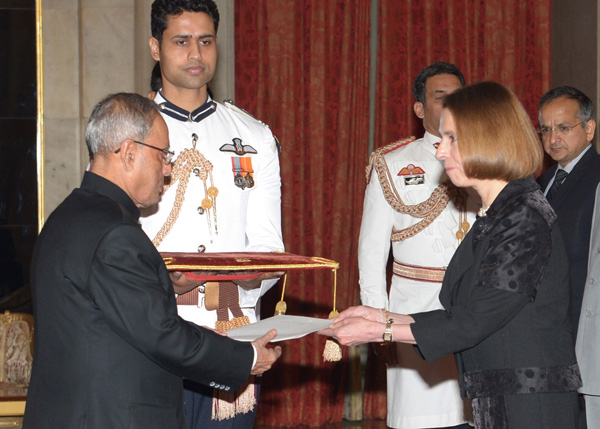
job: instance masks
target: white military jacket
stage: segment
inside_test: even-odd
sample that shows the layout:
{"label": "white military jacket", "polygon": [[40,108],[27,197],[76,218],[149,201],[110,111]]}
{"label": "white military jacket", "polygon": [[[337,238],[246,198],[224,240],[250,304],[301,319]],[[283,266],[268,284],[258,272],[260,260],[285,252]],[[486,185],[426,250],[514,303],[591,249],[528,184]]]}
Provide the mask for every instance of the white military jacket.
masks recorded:
{"label": "white military jacket", "polygon": [[[167,234],[159,238],[160,233],[172,212],[177,196],[177,189],[183,190],[184,176],[178,179],[174,167],[171,179],[171,183],[154,212],[145,211],[139,221],[150,239],[159,241],[158,250],[176,252],[283,251],[281,228],[281,182],[277,142],[266,125],[234,107],[227,107],[210,99],[193,112],[188,112],[168,102],[159,91],[154,101],[161,106],[162,115],[168,126],[171,151],[175,152],[174,160],[181,156],[202,160],[207,168],[197,170],[190,175],[177,217]],[[214,327],[217,318],[216,311],[207,311],[203,305],[203,296],[201,292],[198,306],[178,306],[178,312],[184,319],[203,325]],[[240,305],[245,315],[249,316],[251,322],[256,321],[255,308],[259,299],[276,281],[265,281],[260,288],[248,292],[239,287]]]}
{"label": "white military jacket", "polygon": [[[392,245],[394,259],[401,263],[425,267],[440,268],[447,266],[458,245],[456,234],[459,229],[459,211],[451,200],[447,207],[430,225],[416,235],[401,242],[391,242],[392,229],[402,230],[418,223],[421,219],[397,212],[385,199],[377,173],[374,168],[366,189],[359,241],[359,279],[362,303],[377,308],[384,307],[405,314],[441,308],[437,296],[442,283],[435,283],[430,287],[421,287],[416,290],[408,290],[404,297],[412,302],[390,302],[387,293],[386,271],[390,249]],[[393,183],[405,205],[415,205],[428,199],[439,184],[449,180],[442,162],[435,158],[436,144],[440,139],[426,132],[424,138],[406,143],[385,154],[384,158],[393,179]],[[474,223],[476,206],[470,201],[466,218],[470,225]],[[392,286],[409,287],[414,281],[393,277]],[[427,285],[426,281],[416,283],[421,286]]]}

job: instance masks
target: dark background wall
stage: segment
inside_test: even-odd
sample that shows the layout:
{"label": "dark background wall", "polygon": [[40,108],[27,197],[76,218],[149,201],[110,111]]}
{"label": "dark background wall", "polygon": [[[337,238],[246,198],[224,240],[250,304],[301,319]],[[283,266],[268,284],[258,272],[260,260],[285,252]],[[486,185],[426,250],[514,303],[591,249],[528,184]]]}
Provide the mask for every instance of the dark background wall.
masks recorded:
{"label": "dark background wall", "polygon": [[551,75],[552,87],[567,85],[578,88],[591,98],[596,107],[596,114],[598,118],[598,35],[598,0],[552,0],[551,12],[552,16],[551,39],[551,56],[552,60],[551,67]]}
{"label": "dark background wall", "polygon": [[27,300],[15,299],[13,293],[19,290],[19,296],[23,296],[22,291],[28,291],[29,268],[34,241],[37,236],[38,220],[36,152],[37,132],[36,50],[36,13],[34,0],[0,0],[0,264],[0,312],[8,308],[16,311],[21,309],[20,304]]}

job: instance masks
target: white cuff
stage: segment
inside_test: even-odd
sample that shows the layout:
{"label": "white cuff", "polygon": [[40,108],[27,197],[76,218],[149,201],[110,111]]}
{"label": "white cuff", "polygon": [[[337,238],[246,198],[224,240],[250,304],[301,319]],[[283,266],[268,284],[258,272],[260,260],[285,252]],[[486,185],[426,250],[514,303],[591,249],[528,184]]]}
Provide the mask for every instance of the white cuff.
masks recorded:
{"label": "white cuff", "polygon": [[257,362],[257,352],[256,347],[252,344],[251,344],[253,348],[254,354],[254,356],[252,366],[251,368],[253,369]]}

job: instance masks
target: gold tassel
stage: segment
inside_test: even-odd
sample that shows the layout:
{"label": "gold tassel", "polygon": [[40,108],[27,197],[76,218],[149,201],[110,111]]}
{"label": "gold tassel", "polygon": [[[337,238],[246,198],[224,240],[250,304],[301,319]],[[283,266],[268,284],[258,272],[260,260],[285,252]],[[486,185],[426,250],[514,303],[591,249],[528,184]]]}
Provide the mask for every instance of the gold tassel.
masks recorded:
{"label": "gold tassel", "polygon": [[215,326],[215,330],[219,332],[225,332],[229,330],[250,324],[250,320],[248,316],[243,316],[241,317],[236,317],[231,320],[227,321],[216,321]]}
{"label": "gold tassel", "polygon": [[286,315],[285,314],[287,310],[287,305],[285,301],[284,300],[285,288],[287,276],[287,271],[284,275],[283,280],[282,292],[281,296],[281,300],[276,304],[274,316],[282,315]]}
{"label": "gold tassel", "polygon": [[239,414],[244,414],[253,410],[256,405],[256,392],[257,394],[256,384],[250,381],[255,377],[251,377],[246,383],[236,390],[235,394],[225,392],[219,389],[214,389],[213,403],[211,419],[220,421],[232,418]]}
{"label": "gold tassel", "polygon": [[[323,357],[324,361],[333,362],[340,361],[342,358],[342,351],[341,347],[338,342],[332,339],[327,339],[325,345],[323,353]],[[333,309],[330,313],[328,318],[332,319],[336,318],[339,314],[336,308],[336,304],[337,272],[334,268],[333,272],[334,274],[334,281],[333,304]]]}

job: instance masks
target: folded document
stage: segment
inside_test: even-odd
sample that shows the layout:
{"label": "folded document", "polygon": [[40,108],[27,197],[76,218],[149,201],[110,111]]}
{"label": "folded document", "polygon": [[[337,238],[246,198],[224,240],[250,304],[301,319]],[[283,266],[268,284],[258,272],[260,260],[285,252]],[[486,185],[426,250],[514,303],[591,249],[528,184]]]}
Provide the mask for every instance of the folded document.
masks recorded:
{"label": "folded document", "polygon": [[247,325],[227,331],[227,334],[230,338],[241,341],[253,341],[265,335],[270,329],[277,329],[277,335],[272,341],[274,342],[300,338],[306,335],[328,327],[332,322],[332,320],[299,316],[287,315],[279,315],[264,319],[252,324]]}

